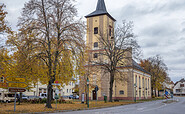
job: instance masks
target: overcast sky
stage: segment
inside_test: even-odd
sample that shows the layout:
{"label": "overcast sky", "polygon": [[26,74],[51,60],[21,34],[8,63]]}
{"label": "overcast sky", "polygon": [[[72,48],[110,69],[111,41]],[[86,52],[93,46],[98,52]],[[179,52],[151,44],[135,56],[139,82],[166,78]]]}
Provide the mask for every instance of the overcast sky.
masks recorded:
{"label": "overcast sky", "polygon": [[[169,69],[169,75],[173,81],[177,81],[181,79],[181,78],[185,78],[185,12],[184,14],[185,8],[185,0],[105,0],[105,2],[108,12],[117,20],[117,24],[121,23],[122,20],[133,21],[134,23],[134,33],[138,36],[137,40],[142,49],[143,53],[143,59],[159,54],[163,57],[164,61]],[[30,0],[1,0],[0,3],[4,3],[8,12],[7,19],[13,30],[16,30],[17,19],[20,15],[21,10],[24,6],[24,3]],[[90,13],[96,9],[96,5],[98,0],[76,0],[76,7],[78,11],[79,17],[83,17],[85,21],[84,16]]]}

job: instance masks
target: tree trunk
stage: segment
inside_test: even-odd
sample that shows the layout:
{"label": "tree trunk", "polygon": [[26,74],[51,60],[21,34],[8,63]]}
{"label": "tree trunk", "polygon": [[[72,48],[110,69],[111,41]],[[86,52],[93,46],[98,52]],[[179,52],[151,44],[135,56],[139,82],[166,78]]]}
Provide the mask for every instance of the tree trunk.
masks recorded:
{"label": "tree trunk", "polygon": [[159,96],[159,89],[158,91],[158,98]]}
{"label": "tree trunk", "polygon": [[112,93],[113,89],[113,85],[114,79],[114,75],[115,74],[111,73],[110,78],[110,82],[109,95],[109,102],[112,102],[112,95],[113,91]]}
{"label": "tree trunk", "polygon": [[151,92],[152,98],[154,94],[153,91],[153,87],[151,87]]}
{"label": "tree trunk", "polygon": [[156,87],[155,90],[155,98],[157,96],[156,91]]}
{"label": "tree trunk", "polygon": [[52,96],[52,84],[50,79],[48,86],[47,87],[48,92],[47,90],[47,100],[46,107],[48,108],[52,108],[51,103],[52,98],[51,100]]}

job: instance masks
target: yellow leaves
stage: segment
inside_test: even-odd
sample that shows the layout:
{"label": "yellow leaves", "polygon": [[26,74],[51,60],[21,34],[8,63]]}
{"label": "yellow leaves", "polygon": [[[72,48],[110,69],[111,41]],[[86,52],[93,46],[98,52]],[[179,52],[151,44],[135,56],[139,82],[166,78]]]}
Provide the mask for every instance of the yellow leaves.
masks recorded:
{"label": "yellow leaves", "polygon": [[11,28],[7,26],[7,24],[5,18],[7,14],[6,10],[5,12],[3,8],[5,8],[5,5],[4,4],[0,4],[0,34],[5,33],[3,32],[10,33],[11,33]]}
{"label": "yellow leaves", "polygon": [[161,56],[156,55],[158,56],[150,58],[143,60],[141,60],[140,63],[141,67],[142,67],[147,71],[151,73],[151,77],[152,87],[154,88],[158,88],[156,89],[161,90],[162,88],[162,83],[166,80],[168,76],[167,77],[166,65],[165,65],[160,57]]}
{"label": "yellow leaves", "polygon": [[8,71],[9,71],[10,68],[12,63],[11,64],[12,60],[11,62],[11,56],[8,55],[8,51],[5,49],[1,49],[0,52],[0,74],[4,74]]}

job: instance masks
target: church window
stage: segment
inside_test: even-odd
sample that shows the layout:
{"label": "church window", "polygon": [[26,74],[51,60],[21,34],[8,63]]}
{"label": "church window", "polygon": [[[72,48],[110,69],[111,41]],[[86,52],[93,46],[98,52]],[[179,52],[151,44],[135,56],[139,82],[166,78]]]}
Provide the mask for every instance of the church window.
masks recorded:
{"label": "church window", "polygon": [[97,76],[95,75],[93,75],[93,84],[96,85]]}
{"label": "church window", "polygon": [[125,91],[121,90],[118,92],[122,95],[125,93],[123,92]]}
{"label": "church window", "polygon": [[149,87],[149,78],[148,80],[148,89]]}
{"label": "church window", "polygon": [[142,86],[144,89],[144,78],[142,78]]}
{"label": "church window", "polygon": [[109,36],[111,36],[111,28],[109,28]]}
{"label": "church window", "polygon": [[140,75],[139,78],[139,88],[141,88],[141,84]]}
{"label": "church window", "polygon": [[94,42],[94,48],[98,47],[98,42]]}
{"label": "church window", "polygon": [[94,30],[94,34],[98,34],[98,27],[95,27]]}
{"label": "church window", "polygon": [[137,74],[135,77],[135,82],[137,88]]}
{"label": "church window", "polygon": [[94,58],[98,58],[98,54],[96,53],[94,53]]}

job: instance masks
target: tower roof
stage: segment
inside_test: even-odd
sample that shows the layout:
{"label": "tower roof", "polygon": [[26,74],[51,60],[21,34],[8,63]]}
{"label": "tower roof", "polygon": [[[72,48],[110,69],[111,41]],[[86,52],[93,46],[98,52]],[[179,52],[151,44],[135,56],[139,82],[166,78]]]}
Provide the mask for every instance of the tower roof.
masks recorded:
{"label": "tower roof", "polygon": [[104,0],[98,0],[97,6],[95,11],[84,17],[87,17],[85,18],[96,16],[102,15],[106,15],[110,17],[113,21],[117,21],[107,12]]}

